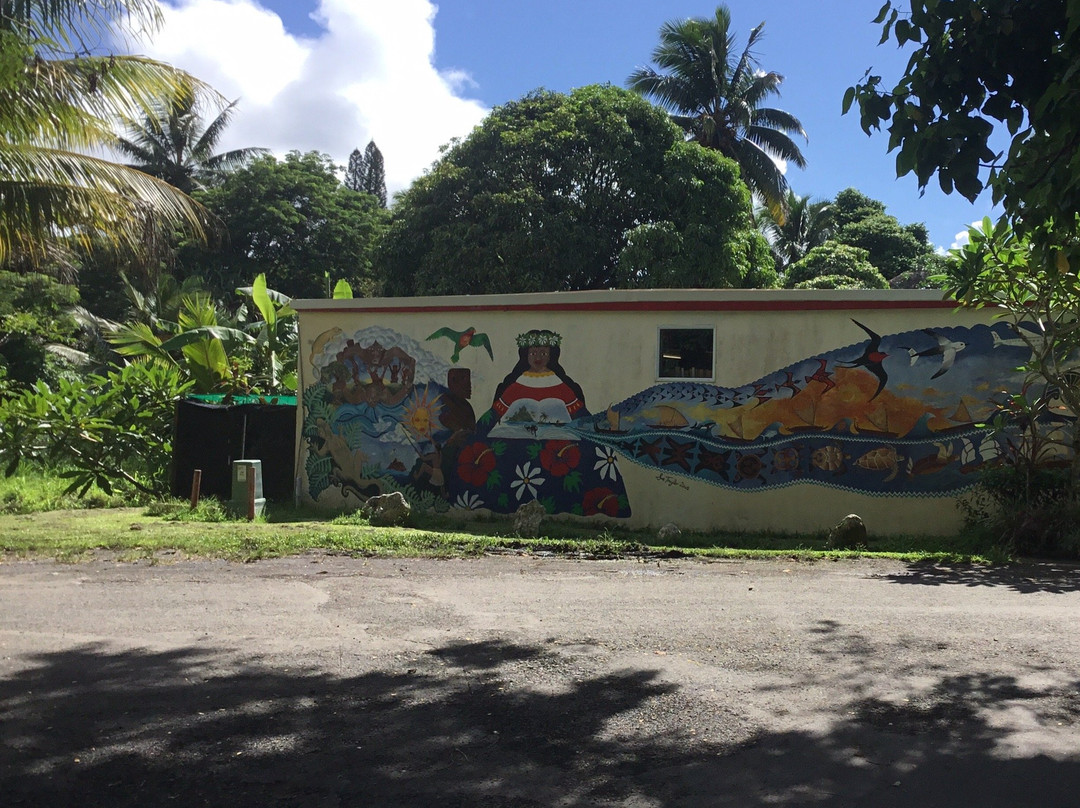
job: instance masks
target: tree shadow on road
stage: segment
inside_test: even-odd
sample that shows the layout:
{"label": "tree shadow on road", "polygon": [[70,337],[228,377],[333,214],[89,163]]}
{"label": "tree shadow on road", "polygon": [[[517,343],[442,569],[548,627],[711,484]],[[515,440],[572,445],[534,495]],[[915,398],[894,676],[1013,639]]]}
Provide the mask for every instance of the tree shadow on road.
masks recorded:
{"label": "tree shadow on road", "polygon": [[903,572],[876,576],[895,583],[929,586],[957,585],[971,587],[1003,587],[1022,594],[1041,593],[1061,594],[1080,591],[1080,565],[1057,562],[1028,561],[1023,563],[1004,566],[991,566],[967,564],[946,565],[942,564],[913,563]]}
{"label": "tree shadow on road", "polygon": [[[316,669],[289,669],[222,649],[190,648],[165,652],[86,646],[19,660],[25,666],[0,682],[0,792],[5,806],[446,806],[693,806],[900,805],[1061,806],[1074,804],[1080,781],[1080,762],[1075,755],[1000,754],[1009,734],[994,722],[995,711],[1028,706],[1039,726],[1074,728],[1080,717],[1080,681],[1071,690],[1026,688],[1007,677],[943,678],[916,700],[839,699],[845,708],[822,729],[761,730],[722,742],[695,742],[684,733],[632,731],[633,721],[664,710],[686,709],[673,720],[692,724],[694,707],[673,699],[679,689],[651,670],[631,669],[580,679],[559,679],[565,663],[558,648],[489,641],[452,644],[393,663],[395,668],[339,677]],[[533,682],[527,674],[538,669],[546,674]]]}

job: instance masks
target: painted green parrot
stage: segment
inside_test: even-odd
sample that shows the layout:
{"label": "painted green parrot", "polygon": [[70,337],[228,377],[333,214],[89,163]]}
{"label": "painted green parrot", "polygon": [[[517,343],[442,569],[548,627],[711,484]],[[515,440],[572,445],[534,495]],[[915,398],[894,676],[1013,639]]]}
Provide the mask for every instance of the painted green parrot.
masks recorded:
{"label": "painted green parrot", "polygon": [[492,350],[488,336],[484,333],[478,333],[473,326],[463,332],[455,331],[447,326],[438,330],[426,338],[428,341],[442,337],[450,338],[456,344],[450,361],[455,364],[459,361],[462,349],[469,346],[482,347],[486,349],[490,358],[494,359]]}

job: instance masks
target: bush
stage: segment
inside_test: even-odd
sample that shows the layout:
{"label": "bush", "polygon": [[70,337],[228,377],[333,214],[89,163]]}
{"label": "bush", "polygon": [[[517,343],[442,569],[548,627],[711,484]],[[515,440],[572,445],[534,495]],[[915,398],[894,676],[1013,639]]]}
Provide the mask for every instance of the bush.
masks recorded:
{"label": "bush", "polygon": [[1068,469],[1044,466],[1029,469],[1019,465],[1008,464],[982,471],[975,492],[959,502],[968,528],[987,537],[996,547],[1009,555],[1080,558],[1080,507],[1071,501]]}
{"label": "bush", "polygon": [[58,381],[55,391],[42,381],[30,389],[0,401],[0,453],[6,477],[14,474],[24,460],[35,461],[44,465],[64,468],[60,475],[70,480],[66,492],[84,496],[96,485],[106,494],[112,494],[115,484],[155,497],[167,493],[172,449],[172,426],[176,401],[192,384],[182,381],[178,368],[136,363],[103,375],[92,375],[82,379]]}

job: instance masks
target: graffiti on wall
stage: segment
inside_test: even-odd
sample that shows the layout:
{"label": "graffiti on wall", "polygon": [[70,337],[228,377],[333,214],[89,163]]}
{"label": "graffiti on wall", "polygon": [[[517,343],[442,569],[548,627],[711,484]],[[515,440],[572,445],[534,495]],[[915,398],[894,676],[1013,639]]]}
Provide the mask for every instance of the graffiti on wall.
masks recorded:
{"label": "graffiti on wall", "polygon": [[475,329],[440,328],[422,343],[384,327],[369,327],[348,335],[331,328],[314,341],[309,360],[318,377],[303,393],[307,480],[312,499],[332,489],[348,500],[399,489],[418,507],[441,511],[452,507],[510,512],[535,499],[550,512],[625,517],[632,512],[619,462],[629,462],[664,474],[664,480],[687,478],[724,488],[751,491],[808,483],[882,496],[939,496],[971,486],[977,470],[1002,461],[1012,437],[986,427],[1023,383],[1016,368],[1028,359],[1028,351],[1006,324],[929,328],[882,335],[862,321],[850,321],[861,341],[807,358],[736,388],[688,381],[665,382],[590,413],[583,388],[562,366],[564,338],[551,330],[530,330],[516,337],[517,361],[496,388],[490,406],[477,417],[472,391],[472,370],[457,366],[463,351],[481,348],[493,363],[499,348]]}

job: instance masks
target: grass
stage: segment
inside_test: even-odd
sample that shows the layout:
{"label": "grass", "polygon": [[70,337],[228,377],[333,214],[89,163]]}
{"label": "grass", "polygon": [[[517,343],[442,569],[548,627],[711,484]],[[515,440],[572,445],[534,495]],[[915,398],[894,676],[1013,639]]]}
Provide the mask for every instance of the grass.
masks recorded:
{"label": "grass", "polygon": [[934,561],[944,563],[1002,561],[954,540],[901,537],[873,539],[872,548],[850,551],[826,549],[824,536],[683,533],[677,546],[658,544],[653,533],[606,529],[552,520],[544,525],[546,535],[531,540],[512,536],[509,519],[454,524],[441,520],[418,519],[415,528],[376,528],[353,516],[328,520],[316,514],[285,509],[273,510],[254,522],[230,519],[218,502],[204,501],[194,513],[180,503],[155,504],[148,507],[41,511],[35,513],[0,515],[0,556],[78,561],[106,555],[122,560],[198,557],[246,561],[296,554],[314,550],[360,556],[468,557],[490,552],[549,553],[574,557],[607,558],[627,556],[697,556],[707,558],[829,558],[882,557],[910,561]]}
{"label": "grass", "polygon": [[697,556],[707,558],[834,558],[877,557],[911,561],[1000,563],[1009,560],[972,537],[872,537],[870,548],[848,551],[827,549],[825,534],[788,534],[705,532],[683,532],[676,545],[660,545],[654,533],[553,518],[542,523],[544,535],[533,540],[514,537],[509,517],[462,522],[439,516],[418,516],[411,528],[375,528],[356,513],[329,518],[323,513],[270,503],[266,514],[253,522],[234,519],[218,501],[205,498],[194,511],[182,500],[155,502],[141,508],[121,507],[123,500],[95,490],[81,500],[62,493],[67,483],[53,472],[30,469],[0,481],[0,556],[78,561],[106,554],[124,560],[199,557],[248,561],[318,550],[360,556],[466,557],[491,552],[549,553],[576,557],[607,558],[627,556]]}
{"label": "grass", "polygon": [[121,495],[110,495],[94,486],[82,499],[73,494],[64,493],[70,481],[60,476],[61,470],[44,470],[23,463],[11,477],[0,477],[0,514],[24,514],[50,510],[121,507],[130,501]]}

